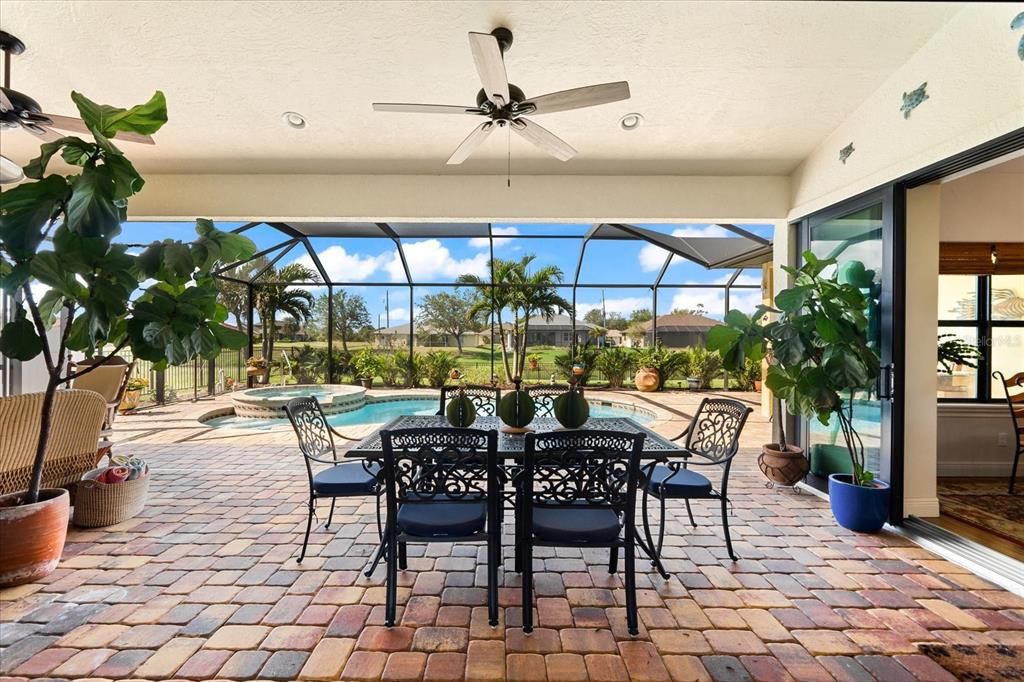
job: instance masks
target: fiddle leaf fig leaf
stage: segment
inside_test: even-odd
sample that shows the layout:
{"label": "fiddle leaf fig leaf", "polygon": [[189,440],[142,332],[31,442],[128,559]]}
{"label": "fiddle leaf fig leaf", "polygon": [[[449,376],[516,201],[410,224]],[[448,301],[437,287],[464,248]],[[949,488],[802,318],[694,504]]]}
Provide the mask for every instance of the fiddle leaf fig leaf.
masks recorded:
{"label": "fiddle leaf fig leaf", "polygon": [[51,175],[37,182],[23,183],[0,193],[0,247],[15,259],[25,259],[31,257],[44,239],[44,229],[57,214],[68,194],[68,183],[61,175]]}
{"label": "fiddle leaf fig leaf", "polygon": [[43,342],[32,322],[25,317],[23,309],[19,317],[3,326],[0,332],[0,353],[16,360],[23,361],[31,360],[43,351]]}
{"label": "fiddle leaf fig leaf", "polygon": [[806,301],[811,292],[810,286],[797,286],[786,290],[779,293],[775,300],[776,306],[785,313],[793,313],[798,311],[803,308]]}
{"label": "fiddle leaf fig leaf", "polygon": [[167,121],[166,99],[162,91],[156,91],[148,102],[127,109],[95,103],[80,93],[73,91],[71,97],[78,109],[81,118],[93,132],[107,138],[115,138],[117,132],[129,132],[150,135],[158,131]]}
{"label": "fiddle leaf fig leaf", "polygon": [[101,237],[112,236],[118,233],[120,229],[121,216],[114,202],[115,182],[108,166],[101,166],[92,168],[88,167],[72,181],[72,193],[67,205],[66,223],[69,229],[86,237]]}

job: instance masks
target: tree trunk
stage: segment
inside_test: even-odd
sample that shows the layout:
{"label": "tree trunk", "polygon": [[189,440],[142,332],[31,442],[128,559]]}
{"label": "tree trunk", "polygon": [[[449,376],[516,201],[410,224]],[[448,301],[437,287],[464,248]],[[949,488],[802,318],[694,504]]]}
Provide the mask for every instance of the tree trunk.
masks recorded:
{"label": "tree trunk", "polygon": [[342,325],[339,329],[339,333],[342,341],[343,351],[347,353],[348,352],[347,341],[347,329],[345,325]]}
{"label": "tree trunk", "polygon": [[529,321],[528,317],[524,320],[522,347],[522,352],[519,360],[519,364],[517,370],[517,375],[522,377],[524,373],[526,356],[528,350],[526,341],[528,337]]}
{"label": "tree trunk", "polygon": [[38,502],[44,465],[44,460],[51,430],[52,417],[55,395],[59,385],[59,375],[51,373],[46,388],[40,414],[40,431],[37,441],[35,457],[29,483],[28,489],[22,504],[33,504]]}
{"label": "tree trunk", "polygon": [[500,309],[497,313],[498,331],[502,355],[503,366],[505,370],[507,379],[510,383],[512,380],[512,373],[509,364],[508,355],[507,340],[504,334],[504,327]]}
{"label": "tree trunk", "polygon": [[455,336],[458,354],[461,355],[463,352],[463,342],[461,334],[457,333],[456,332]]}

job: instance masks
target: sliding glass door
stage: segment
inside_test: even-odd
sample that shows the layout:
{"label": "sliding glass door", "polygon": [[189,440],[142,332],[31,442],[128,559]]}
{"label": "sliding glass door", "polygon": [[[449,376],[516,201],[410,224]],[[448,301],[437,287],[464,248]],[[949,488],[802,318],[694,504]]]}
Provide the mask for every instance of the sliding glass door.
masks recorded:
{"label": "sliding glass door", "polygon": [[[895,375],[893,352],[895,331],[893,303],[894,273],[903,266],[894,262],[893,194],[889,190],[834,207],[805,219],[801,224],[803,250],[809,250],[820,258],[834,258],[837,262],[833,269],[840,281],[857,286],[869,298],[869,341],[879,358],[882,369],[876,386],[871,390],[857,393],[853,398],[852,413],[853,423],[864,443],[868,468],[883,480],[896,484],[892,455]],[[824,489],[829,474],[850,472],[851,464],[837,420],[826,426],[815,420],[804,420],[801,431],[802,441],[811,463],[812,481]]]}

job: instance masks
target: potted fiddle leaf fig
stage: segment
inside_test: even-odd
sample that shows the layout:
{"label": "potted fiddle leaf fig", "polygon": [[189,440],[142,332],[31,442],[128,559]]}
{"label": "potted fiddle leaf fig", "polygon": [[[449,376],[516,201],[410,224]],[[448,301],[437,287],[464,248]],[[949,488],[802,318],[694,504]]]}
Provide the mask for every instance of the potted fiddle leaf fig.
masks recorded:
{"label": "potted fiddle leaf fig", "polygon": [[[189,361],[195,357],[215,358],[222,348],[239,348],[247,344],[247,336],[223,325],[228,311],[218,302],[213,270],[252,255],[256,248],[248,238],[217,230],[209,220],[196,221],[197,240],[187,243],[169,239],[144,245],[115,242],[127,215],[127,201],[143,187],[144,180],[114,142],[120,132],[152,135],[168,120],[164,95],[158,91],[147,103],[126,109],[95,103],[75,91],[70,95],[91,135],[82,137],[68,136],[41,145],[40,154],[23,169],[28,181],[0,193],[0,287],[21,302],[0,332],[0,353],[23,362],[42,356],[47,380],[38,417],[40,428],[30,454],[32,465],[27,489],[0,498],[0,585],[33,581],[53,570],[61,557],[70,509],[68,490],[42,488],[55,399],[58,387],[105,364],[102,359],[79,370],[64,361],[70,351],[107,359],[126,349],[136,358],[151,361],[156,369]],[[75,172],[65,174],[47,171],[51,161],[58,154]],[[58,334],[47,332],[59,324]]]}
{"label": "potted fiddle leaf fig", "polygon": [[[719,352],[728,371],[741,371],[747,358],[756,361],[767,356],[769,364],[765,384],[792,412],[828,425],[834,422],[842,434],[853,473],[829,475],[830,501],[835,518],[843,527],[860,532],[878,532],[889,514],[890,485],[876,479],[866,466],[865,446],[855,424],[855,394],[874,389],[879,372],[879,359],[869,339],[869,306],[871,302],[859,286],[844,280],[833,267],[830,275],[824,274],[837,262],[833,259],[819,259],[809,250],[803,254],[804,264],[799,268],[783,268],[794,277],[794,284],[775,297],[775,308],[759,306],[751,317],[735,309],[726,314],[725,323],[708,330],[707,347]],[[790,449],[780,428],[781,443],[764,446],[780,453]],[[775,417],[778,428],[783,425],[781,404],[777,403]],[[764,322],[766,313],[778,314],[774,321]]]}

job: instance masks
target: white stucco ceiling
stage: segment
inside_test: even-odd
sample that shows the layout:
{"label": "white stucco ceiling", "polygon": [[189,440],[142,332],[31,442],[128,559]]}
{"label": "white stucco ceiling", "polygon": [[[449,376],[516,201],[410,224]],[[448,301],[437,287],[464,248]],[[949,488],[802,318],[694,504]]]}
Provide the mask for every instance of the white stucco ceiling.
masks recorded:
{"label": "white stucco ceiling", "polygon": [[[508,78],[530,95],[613,80],[629,80],[633,99],[601,107],[538,117],[538,121],[577,148],[580,154],[566,164],[547,157],[517,137],[511,140],[512,173],[639,175],[659,174],[786,175],[962,6],[952,3],[530,2],[207,2],[146,0],[45,2],[2,0],[1,27],[25,40],[29,50],[13,62],[13,87],[34,97],[52,114],[75,114],[67,93],[76,88],[99,102],[123,105],[144,101],[157,87],[167,94],[171,121],[158,135],[157,148],[131,145],[132,158],[144,173],[504,173],[508,140],[497,133],[461,168],[446,167],[444,161],[475,123],[472,117],[374,113],[372,100],[472,104],[479,85],[465,34],[504,25],[514,30],[515,43],[506,57]],[[27,133],[3,132],[3,153],[24,164],[39,146]],[[621,132],[617,120],[627,112],[642,112],[647,122],[636,132]],[[287,109],[303,113],[309,122],[305,131],[287,129],[280,117]]]}

